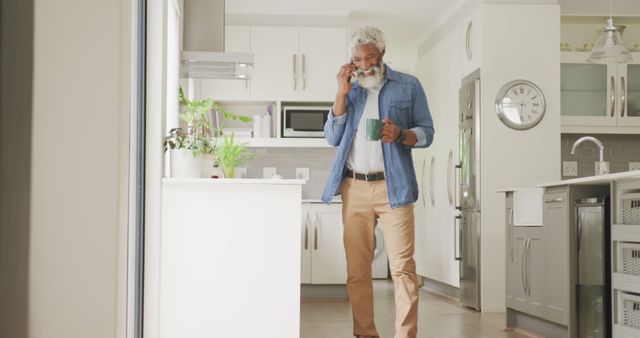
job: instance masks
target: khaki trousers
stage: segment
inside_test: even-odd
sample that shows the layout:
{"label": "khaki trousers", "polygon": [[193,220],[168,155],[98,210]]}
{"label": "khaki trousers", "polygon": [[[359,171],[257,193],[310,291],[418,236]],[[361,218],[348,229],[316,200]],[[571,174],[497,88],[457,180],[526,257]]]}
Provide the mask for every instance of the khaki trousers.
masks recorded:
{"label": "khaki trousers", "polygon": [[392,209],[388,200],[386,184],[384,180],[370,182],[346,178],[342,181],[341,190],[343,206],[342,211],[344,230],[344,242],[347,264],[347,288],[352,308],[354,336],[379,337],[374,321],[372,274],[371,268],[375,246],[374,228],[378,217],[386,246],[391,274],[394,284],[395,301],[396,331],[395,338],[417,338],[417,316],[419,288],[413,256],[414,252],[414,226],[413,205]]}

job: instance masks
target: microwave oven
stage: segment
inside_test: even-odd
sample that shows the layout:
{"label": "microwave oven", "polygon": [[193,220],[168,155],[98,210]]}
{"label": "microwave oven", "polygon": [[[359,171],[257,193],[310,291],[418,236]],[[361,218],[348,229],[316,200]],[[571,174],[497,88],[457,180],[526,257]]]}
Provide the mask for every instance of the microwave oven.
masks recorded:
{"label": "microwave oven", "polygon": [[282,110],[283,116],[283,126],[282,137],[294,138],[296,137],[303,138],[324,138],[324,125],[327,120],[331,106],[283,106]]}

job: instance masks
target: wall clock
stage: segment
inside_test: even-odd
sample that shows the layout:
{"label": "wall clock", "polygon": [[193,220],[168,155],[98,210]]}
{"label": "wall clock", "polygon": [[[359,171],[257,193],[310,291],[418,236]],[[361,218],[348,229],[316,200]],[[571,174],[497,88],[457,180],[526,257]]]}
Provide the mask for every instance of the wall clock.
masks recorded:
{"label": "wall clock", "polygon": [[545,113],[546,107],[546,103],[545,98],[540,88],[530,81],[520,79],[511,81],[503,85],[496,97],[496,112],[501,121],[506,125],[517,130],[523,130],[531,128],[537,125],[542,119]]}

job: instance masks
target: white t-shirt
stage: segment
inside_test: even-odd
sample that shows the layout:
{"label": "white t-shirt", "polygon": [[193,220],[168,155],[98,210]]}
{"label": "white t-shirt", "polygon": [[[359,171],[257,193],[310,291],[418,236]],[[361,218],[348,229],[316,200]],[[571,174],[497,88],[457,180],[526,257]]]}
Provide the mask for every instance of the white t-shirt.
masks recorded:
{"label": "white t-shirt", "polygon": [[377,172],[384,171],[384,165],[382,151],[382,146],[380,141],[370,141],[365,139],[366,121],[369,118],[379,118],[379,113],[378,96],[380,88],[368,89],[367,100],[357,129],[354,138],[347,160],[347,166],[353,171],[361,173]]}

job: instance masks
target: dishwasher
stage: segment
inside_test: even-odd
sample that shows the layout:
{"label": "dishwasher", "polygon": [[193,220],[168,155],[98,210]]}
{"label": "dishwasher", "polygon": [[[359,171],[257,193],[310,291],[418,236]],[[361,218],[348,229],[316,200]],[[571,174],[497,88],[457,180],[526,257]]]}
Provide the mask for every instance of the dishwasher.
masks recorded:
{"label": "dishwasher", "polygon": [[576,231],[577,271],[576,302],[578,338],[605,338],[611,336],[611,316],[610,312],[611,304],[610,249],[610,230],[609,197],[604,196],[576,200],[575,208],[577,224]]}

